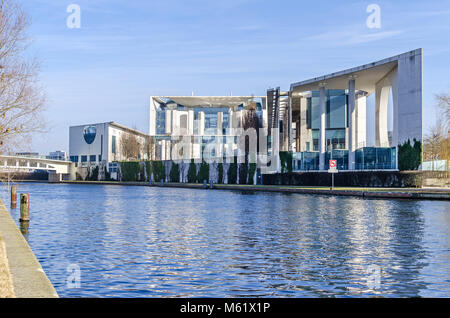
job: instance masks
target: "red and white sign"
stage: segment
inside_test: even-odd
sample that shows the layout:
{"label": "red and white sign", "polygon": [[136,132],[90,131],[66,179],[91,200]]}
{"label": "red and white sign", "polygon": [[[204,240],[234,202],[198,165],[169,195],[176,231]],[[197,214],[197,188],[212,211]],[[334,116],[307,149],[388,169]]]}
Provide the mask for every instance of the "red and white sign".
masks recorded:
{"label": "red and white sign", "polygon": [[329,167],[332,168],[337,168],[337,160],[330,160],[329,163]]}

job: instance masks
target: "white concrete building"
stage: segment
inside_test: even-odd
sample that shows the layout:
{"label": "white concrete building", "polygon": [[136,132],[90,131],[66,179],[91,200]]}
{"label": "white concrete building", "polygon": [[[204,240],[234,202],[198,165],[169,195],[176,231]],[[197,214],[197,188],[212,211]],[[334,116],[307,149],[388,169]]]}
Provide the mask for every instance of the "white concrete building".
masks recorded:
{"label": "white concrete building", "polygon": [[[102,163],[107,164],[111,173],[114,173],[116,165],[111,163],[124,160],[133,160],[148,159],[145,150],[145,146],[148,135],[144,133],[113,122],[108,122],[104,123],[92,124],[74,126],[70,127],[69,138],[69,153],[70,161],[74,162],[77,167],[85,167]],[[122,140],[125,140],[123,135],[130,135],[135,136],[140,146],[136,158],[126,158],[122,149]]]}
{"label": "white concrete building", "polygon": [[[281,92],[279,88],[268,90],[269,110],[269,127],[280,127],[280,150],[295,152],[299,170],[327,170],[329,159],[338,159],[340,170],[398,169],[398,146],[407,142],[422,141],[422,48],[368,64],[292,84],[288,92]],[[367,147],[367,120],[366,101],[371,94],[375,94],[375,147]],[[388,132],[388,108],[390,95],[392,98],[393,130]]]}
{"label": "white concrete building", "polygon": [[175,138],[182,136],[191,138],[191,144],[188,157],[194,159],[200,158],[207,142],[220,139],[223,144],[222,151],[218,146],[218,151],[211,153],[213,157],[224,156],[223,152],[236,154],[237,145],[233,144],[230,149],[226,148],[231,144],[226,142],[227,136],[231,137],[231,128],[242,128],[242,119],[246,110],[250,104],[255,108],[261,127],[266,127],[267,117],[266,96],[155,96],[150,98],[149,135],[155,138],[155,151],[154,155],[155,159],[167,160],[172,159],[172,152]]}

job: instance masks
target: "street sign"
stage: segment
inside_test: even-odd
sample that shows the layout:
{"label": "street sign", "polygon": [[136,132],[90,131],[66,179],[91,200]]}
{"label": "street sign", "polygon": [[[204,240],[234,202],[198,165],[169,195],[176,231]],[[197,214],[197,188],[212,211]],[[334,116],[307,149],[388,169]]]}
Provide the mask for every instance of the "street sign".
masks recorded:
{"label": "street sign", "polygon": [[338,173],[337,166],[337,160],[330,160],[329,163],[329,167],[330,167],[328,171],[328,173]]}
{"label": "street sign", "polygon": [[337,160],[330,160],[329,163],[330,168],[337,168]]}

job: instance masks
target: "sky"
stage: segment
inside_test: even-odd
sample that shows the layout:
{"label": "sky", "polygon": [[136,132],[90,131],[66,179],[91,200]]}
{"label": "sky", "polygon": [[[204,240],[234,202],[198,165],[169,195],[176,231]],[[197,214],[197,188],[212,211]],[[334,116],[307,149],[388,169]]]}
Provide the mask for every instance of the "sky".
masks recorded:
{"label": "sky", "polygon": [[[301,1],[229,0],[225,1],[197,0],[17,0],[33,20],[28,32],[32,42],[28,52],[38,57],[42,64],[40,79],[49,100],[44,115],[47,122],[47,132],[35,135],[28,150],[44,154],[56,150],[69,150],[69,126],[113,121],[148,132],[148,97],[155,95],[222,95],[265,95],[268,88],[279,86],[287,91],[292,83],[375,61],[419,48],[423,48],[423,96],[424,132],[432,125],[436,118],[434,95],[440,93],[450,93],[450,1],[418,1],[414,0],[378,1]],[[67,28],[67,6],[77,3],[81,10],[81,28]],[[366,21],[370,14],[366,10],[371,3],[380,6],[380,28],[368,28]],[[368,130],[375,129],[368,123]]]}

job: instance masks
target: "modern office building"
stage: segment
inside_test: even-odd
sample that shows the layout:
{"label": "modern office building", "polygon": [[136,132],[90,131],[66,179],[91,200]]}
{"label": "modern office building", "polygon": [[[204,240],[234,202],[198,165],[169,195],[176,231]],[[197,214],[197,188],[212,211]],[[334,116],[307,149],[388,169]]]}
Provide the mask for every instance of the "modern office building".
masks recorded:
{"label": "modern office building", "polygon": [[[399,147],[408,142],[422,142],[422,48],[409,52],[371,63],[292,84],[287,92],[279,88],[269,89],[266,96],[156,96],[150,97],[148,134],[111,122],[70,127],[70,159],[81,167],[106,162],[112,168],[116,161],[149,159],[154,160],[193,159],[205,158],[205,149],[213,142],[221,145],[211,150],[209,159],[230,157],[242,154],[239,143],[248,122],[249,115],[253,116],[254,128],[263,128],[265,132],[258,135],[259,143],[265,137],[268,148],[265,155],[258,148],[258,154],[270,159],[271,163],[280,150],[293,153],[295,171],[327,171],[330,159],[337,160],[338,170],[398,170]],[[140,145],[133,155],[125,151],[132,142]],[[368,97],[375,102],[374,116],[368,113]],[[182,155],[177,147],[182,139],[189,147],[181,149]],[[375,136],[374,144],[367,143],[369,133]],[[375,131],[370,133],[367,128],[373,126]],[[368,125],[368,119],[374,121],[374,125]],[[392,122],[389,126],[388,116]]]}
{"label": "modern office building", "polygon": [[260,128],[267,125],[266,97],[244,96],[159,96],[150,98],[150,111],[149,134],[154,138],[156,147],[154,157],[163,160],[173,159],[172,152],[174,144],[180,136],[191,138],[189,154],[183,158],[199,159],[204,153],[204,147],[209,142],[220,142],[224,147],[218,147],[216,153],[214,149],[210,155],[215,158],[226,154],[234,156],[237,150],[237,138],[233,142],[229,142],[230,137],[237,137],[231,132],[233,128],[243,128],[243,121],[248,110],[254,110],[257,116]]}
{"label": "modern office building", "polygon": [[[110,173],[114,173],[117,166],[115,162],[125,160],[134,160],[147,159],[146,142],[148,139],[148,135],[144,133],[113,122],[102,123],[73,126],[69,128],[69,153],[70,161],[74,162],[76,167],[85,167],[102,164],[107,164]],[[129,147],[125,149],[125,142]]]}
{"label": "modern office building", "polygon": [[[422,141],[422,50],[419,49],[376,62],[292,84],[288,92],[283,92],[278,88],[268,90],[268,124],[271,129],[278,128],[280,150],[294,152],[294,165],[296,170],[327,170],[330,158],[338,160],[338,169],[347,170],[398,169],[398,146],[408,141]],[[367,147],[367,98],[375,93],[375,147]],[[388,108],[390,95],[391,97],[393,127],[392,131],[388,131]]]}
{"label": "modern office building", "polygon": [[56,151],[48,153],[50,154],[45,158],[52,160],[58,160],[65,161],[69,159],[68,155],[66,151],[58,150]]}

